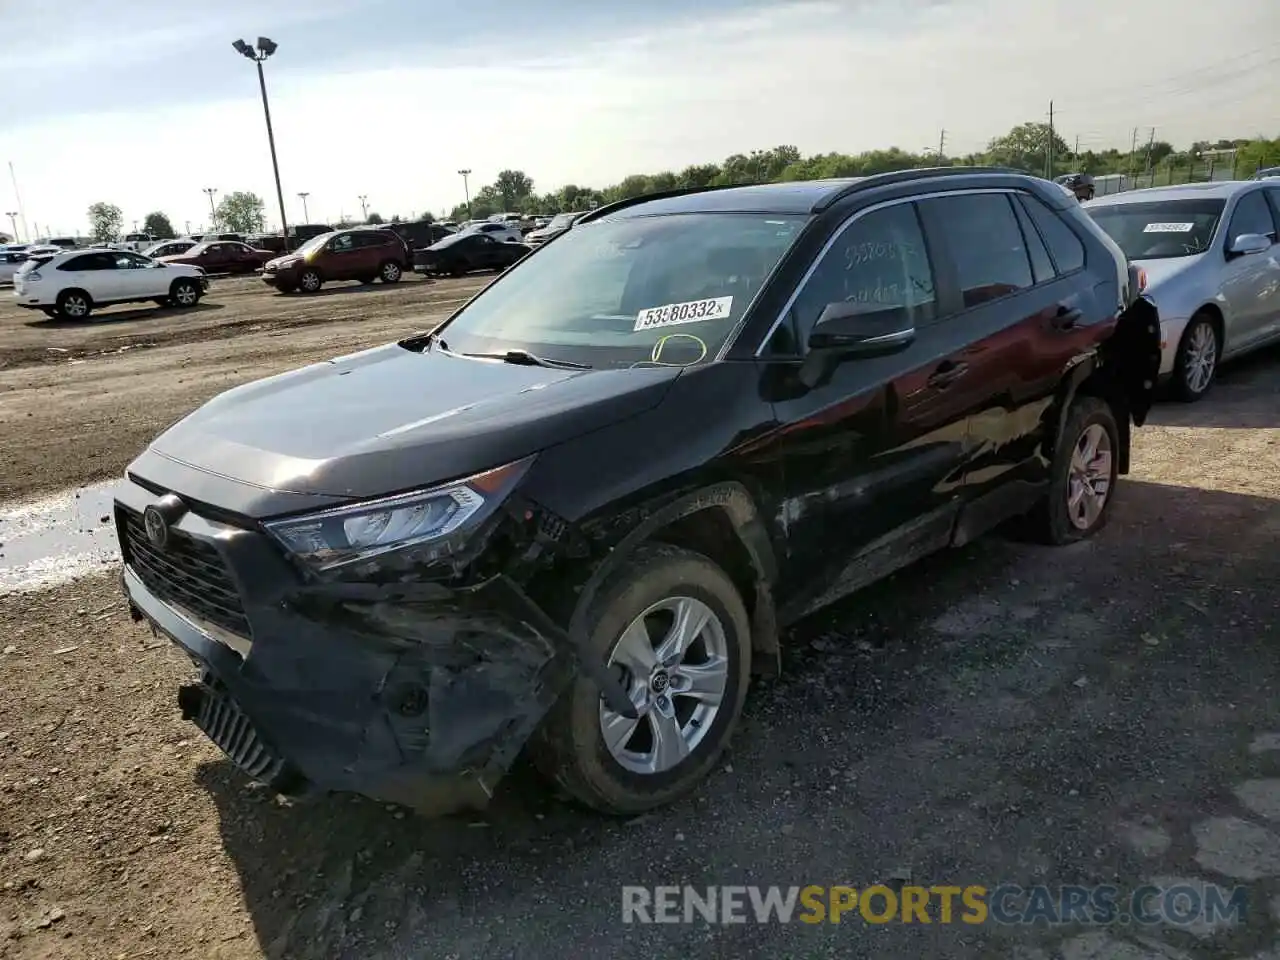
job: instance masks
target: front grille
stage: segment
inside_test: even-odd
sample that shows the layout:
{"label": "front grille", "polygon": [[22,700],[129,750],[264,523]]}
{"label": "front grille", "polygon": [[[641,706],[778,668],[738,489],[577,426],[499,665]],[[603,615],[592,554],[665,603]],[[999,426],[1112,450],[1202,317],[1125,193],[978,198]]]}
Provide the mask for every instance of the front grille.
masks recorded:
{"label": "front grille", "polygon": [[289,777],[290,769],[286,763],[260,736],[251,722],[234,701],[205,683],[185,685],[179,692],[179,704],[185,718],[194,723],[244,773],[250,778],[279,789]]}
{"label": "front grille", "polygon": [[210,545],[171,527],[169,541],[163,550],[158,550],[148,541],[141,514],[117,504],[117,519],[124,559],[151,592],[163,601],[181,607],[223,629],[239,636],[251,639],[251,630],[238,593],[220,553]]}

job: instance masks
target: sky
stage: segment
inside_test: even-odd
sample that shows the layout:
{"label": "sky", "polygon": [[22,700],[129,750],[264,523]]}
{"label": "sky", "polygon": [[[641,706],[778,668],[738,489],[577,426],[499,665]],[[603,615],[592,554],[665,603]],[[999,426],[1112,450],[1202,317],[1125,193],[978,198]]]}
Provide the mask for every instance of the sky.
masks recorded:
{"label": "sky", "polygon": [[0,0],[0,59],[8,82],[0,104],[0,161],[11,162],[19,191],[0,168],[0,215],[23,208],[29,233],[85,233],[90,202],[109,201],[123,209],[126,230],[152,210],[165,211],[179,231],[201,229],[210,217],[206,188],[253,191],[266,200],[269,223],[279,226],[279,213],[255,68],[232,49],[231,41],[268,36],[280,46],[265,66],[286,208],[290,222],[302,220],[302,190],[311,222],[361,214],[360,194],[384,218],[444,212],[464,199],[460,169],[469,168],[472,192],[506,168],[524,169],[541,193],[571,182],[601,188],[630,174],[657,172],[787,143],[806,153],[936,147],[944,129],[946,154],[973,152],[1021,121],[1046,121],[1051,99],[1057,128],[1068,144],[1099,149],[1155,138],[1184,146],[1197,139],[1280,134],[1280,1],[1265,0],[679,0],[612,3],[590,0],[222,0],[206,5],[159,0]]}

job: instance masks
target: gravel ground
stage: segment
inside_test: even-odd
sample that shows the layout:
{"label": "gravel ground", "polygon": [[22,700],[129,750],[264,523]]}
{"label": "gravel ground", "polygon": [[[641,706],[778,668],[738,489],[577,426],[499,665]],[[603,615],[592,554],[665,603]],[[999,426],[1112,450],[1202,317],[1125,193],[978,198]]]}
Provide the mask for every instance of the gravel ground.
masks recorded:
{"label": "gravel ground", "polygon": [[[0,958],[351,958],[619,956],[1105,959],[1280,957],[1280,925],[1270,904],[1280,893],[1280,600],[1280,365],[1274,352],[1229,369],[1211,397],[1195,407],[1162,406],[1139,437],[1134,475],[1121,485],[1111,526],[1092,542],[1053,551],[995,537],[920,564],[808,621],[787,636],[783,677],[754,686],[733,753],[694,799],[624,824],[599,818],[555,800],[526,769],[516,770],[487,814],[431,822],[370,802],[338,797],[290,807],[250,786],[175,712],[175,687],[189,667],[127,618],[112,572],[0,602]],[[262,331],[182,327],[191,340],[69,365],[28,352],[0,374],[0,423],[34,421],[39,429],[0,468],[0,498],[117,472],[153,431],[229,384],[421,327],[474,283],[331,295],[348,314],[305,319],[307,308],[246,289],[239,315],[261,315]],[[914,924],[623,926],[622,884],[867,884],[908,875],[915,884],[1137,884],[1179,878],[1247,886],[1251,905],[1243,922],[1214,929]],[[109,341],[57,329],[68,349],[102,349]]]}

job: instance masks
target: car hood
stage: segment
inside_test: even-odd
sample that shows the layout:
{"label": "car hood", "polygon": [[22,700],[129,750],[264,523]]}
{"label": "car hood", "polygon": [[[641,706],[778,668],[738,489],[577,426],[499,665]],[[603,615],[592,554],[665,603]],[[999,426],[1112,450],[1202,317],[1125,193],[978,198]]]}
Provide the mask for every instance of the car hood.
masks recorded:
{"label": "car hood", "polygon": [[441,482],[491,468],[642,413],[658,404],[680,368],[643,368],[576,371],[466,358],[434,348],[422,353],[391,344],[237,387],[213,399],[158,437],[148,451],[198,470],[273,491],[345,498],[373,497]]}
{"label": "car hood", "polygon": [[305,257],[295,253],[287,253],[289,254],[278,255],[274,256],[263,265],[266,267],[273,267],[278,268],[284,265],[303,261]]}
{"label": "car hood", "polygon": [[1174,278],[1182,276],[1204,260],[1204,254],[1191,256],[1151,259],[1139,259],[1132,262],[1144,270],[1147,277],[1147,284],[1145,292],[1153,296],[1158,294],[1162,286],[1167,286]]}

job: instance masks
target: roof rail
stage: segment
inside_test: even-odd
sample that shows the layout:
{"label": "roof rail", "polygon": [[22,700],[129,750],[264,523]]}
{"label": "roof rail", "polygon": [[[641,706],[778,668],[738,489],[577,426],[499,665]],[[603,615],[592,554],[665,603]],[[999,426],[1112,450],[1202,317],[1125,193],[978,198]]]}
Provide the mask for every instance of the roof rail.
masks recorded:
{"label": "roof rail", "polygon": [[697,187],[678,188],[648,193],[612,202],[589,212],[575,221],[574,226],[592,221],[617,211],[646,202],[663,199],[750,185],[750,184],[733,184]]}
{"label": "roof rail", "polygon": [[1025,176],[1032,176],[1024,171],[1009,167],[989,166],[949,166],[947,167],[917,168],[869,175],[824,198],[815,205],[814,211],[825,209],[852,194],[878,187],[916,180],[975,174],[997,174]]}

